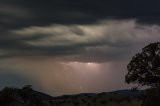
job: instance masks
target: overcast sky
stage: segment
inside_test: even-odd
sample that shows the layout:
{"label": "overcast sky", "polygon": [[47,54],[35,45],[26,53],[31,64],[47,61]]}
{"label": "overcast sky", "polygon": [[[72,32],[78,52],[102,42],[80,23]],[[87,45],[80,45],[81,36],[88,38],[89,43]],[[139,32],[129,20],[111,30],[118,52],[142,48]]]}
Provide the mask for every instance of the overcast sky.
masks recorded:
{"label": "overcast sky", "polygon": [[112,91],[114,90],[130,88],[132,86],[125,83],[124,78],[127,71],[126,67],[134,54],[141,51],[143,47],[152,42],[158,42],[160,38],[160,1],[158,0],[13,0],[0,0],[0,88],[7,86],[22,87],[23,85],[30,84],[36,89],[54,96],[66,94],[72,94],[86,92],[97,92]]}

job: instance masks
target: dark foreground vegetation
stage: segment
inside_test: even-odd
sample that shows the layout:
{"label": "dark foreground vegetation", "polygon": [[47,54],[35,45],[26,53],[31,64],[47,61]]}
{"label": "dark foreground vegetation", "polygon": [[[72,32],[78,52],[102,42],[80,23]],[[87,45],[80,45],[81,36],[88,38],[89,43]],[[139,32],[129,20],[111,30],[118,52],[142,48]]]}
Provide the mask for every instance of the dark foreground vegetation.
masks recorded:
{"label": "dark foreground vegetation", "polygon": [[138,91],[134,92],[130,90],[123,90],[112,92],[95,94],[89,93],[85,93],[74,95],[67,95],[56,97],[52,97],[43,93],[38,92],[34,90],[29,86],[26,86],[21,89],[15,88],[9,88],[7,87],[3,89],[0,93],[0,102],[1,106],[140,106],[141,104],[141,98],[144,93],[144,91]]}

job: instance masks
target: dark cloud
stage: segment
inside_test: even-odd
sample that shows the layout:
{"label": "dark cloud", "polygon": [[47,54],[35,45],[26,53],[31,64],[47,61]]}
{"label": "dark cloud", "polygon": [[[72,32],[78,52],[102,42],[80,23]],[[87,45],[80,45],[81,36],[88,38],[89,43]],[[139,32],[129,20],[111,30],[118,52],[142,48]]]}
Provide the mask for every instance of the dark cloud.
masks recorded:
{"label": "dark cloud", "polygon": [[[153,24],[154,23],[159,24],[159,18],[160,8],[159,6],[160,2],[158,1],[141,0],[141,1],[136,0],[132,1],[124,0],[119,1],[115,0],[99,0],[101,1],[93,0],[80,0],[76,1],[72,0],[46,0],[48,1],[40,0],[0,0],[0,35],[0,50],[2,50],[2,54],[1,57],[5,57],[33,55],[53,55],[51,56],[62,55],[80,54],[83,56],[87,53],[86,48],[96,46],[103,46],[105,45],[117,47],[123,47],[129,45],[131,41],[128,42],[123,40],[117,41],[112,41],[114,34],[112,34],[114,28],[119,29],[118,27],[114,26],[109,27],[112,31],[105,33],[101,33],[99,39],[99,34],[93,31],[98,30],[91,27],[100,25],[95,23],[100,20],[115,20],[124,21],[127,19],[136,19],[136,22],[143,23]],[[62,33],[54,31],[51,31],[50,25],[56,25],[61,25],[60,29]],[[91,32],[85,32],[85,28],[79,28],[80,24],[82,27],[93,28],[90,30],[97,34],[97,35],[92,36]],[[32,36],[23,36],[24,32],[29,33],[25,29],[30,31],[35,30],[35,32],[30,34]],[[10,33],[14,31],[20,31],[23,33],[17,34]],[[44,32],[48,30],[46,29],[50,30],[50,33]],[[107,52],[99,52],[104,55]],[[56,38],[57,35],[63,37]],[[132,34],[132,31],[127,33]],[[63,35],[68,34],[67,37]],[[65,32],[66,28],[68,32]],[[70,39],[70,35],[73,35]],[[48,44],[44,43],[51,42]],[[119,33],[124,33],[120,31]],[[75,38],[74,36],[79,36]],[[97,54],[96,52],[93,56]],[[89,35],[90,37],[86,36]],[[57,40],[50,40],[55,39]],[[54,27],[60,27],[56,26]],[[102,30],[105,31],[105,29]],[[108,50],[109,55],[110,55]]]}
{"label": "dark cloud", "polygon": [[[93,0],[62,0],[46,0],[48,1],[40,0],[13,0],[15,1],[9,0],[2,0],[0,1],[1,7],[0,12],[1,18],[0,16],[1,31],[9,29],[13,29],[23,27],[31,26],[35,25],[38,26],[47,25],[52,23],[65,24],[80,24],[93,23],[100,19],[109,18],[121,19],[136,18],[143,22],[148,23],[148,19],[150,23],[154,23],[158,21],[159,20],[160,6],[159,8],[160,1],[156,0],[153,1],[149,0],[129,0],[131,1],[125,0],[118,1],[116,0],[99,0],[101,1]],[[157,21],[154,20],[155,16],[157,19]]]}
{"label": "dark cloud", "polygon": [[137,50],[139,46],[155,41],[160,38],[158,35],[160,27],[157,25],[150,25],[152,26],[138,24],[135,20],[105,20],[92,24],[87,24],[81,25],[77,24],[71,25],[65,25],[55,24],[47,26],[33,26],[19,29],[15,30],[10,30],[6,36],[1,36],[0,43],[1,54],[1,58],[11,57],[26,56],[31,56],[35,57],[44,56],[51,56],[65,60],[70,61],[77,61],[90,62],[88,61],[97,62],[102,62],[119,60],[126,59],[135,51]]}

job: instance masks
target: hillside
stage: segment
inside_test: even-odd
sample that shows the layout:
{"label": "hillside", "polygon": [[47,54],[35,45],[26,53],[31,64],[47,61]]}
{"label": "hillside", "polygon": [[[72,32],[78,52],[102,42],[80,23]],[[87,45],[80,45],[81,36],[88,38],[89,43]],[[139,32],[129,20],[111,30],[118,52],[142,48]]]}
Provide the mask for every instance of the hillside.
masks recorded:
{"label": "hillside", "polygon": [[139,97],[142,93],[143,95],[143,91],[132,92],[131,90],[117,90],[119,91],[109,92],[105,92],[97,94],[87,93],[80,94],[74,95],[66,95],[58,97],[55,97],[53,101],[52,102],[53,105],[56,106],[140,106],[141,102],[139,99]]}
{"label": "hillside", "polygon": [[139,98],[143,92],[144,91],[140,91],[134,92],[130,90],[121,90],[110,92],[105,92],[96,94],[94,93],[84,93],[73,95],[66,95],[55,97],[50,96],[46,94],[33,90],[30,86],[26,86],[21,89],[15,88],[5,88],[1,91],[0,92],[0,104],[3,106],[140,106],[141,102],[139,99]]}

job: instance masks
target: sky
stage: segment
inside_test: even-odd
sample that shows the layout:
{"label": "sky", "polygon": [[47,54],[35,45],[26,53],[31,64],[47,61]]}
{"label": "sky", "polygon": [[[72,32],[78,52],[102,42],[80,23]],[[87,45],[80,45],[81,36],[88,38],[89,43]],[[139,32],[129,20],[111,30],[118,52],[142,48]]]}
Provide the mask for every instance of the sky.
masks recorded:
{"label": "sky", "polygon": [[112,91],[120,89],[127,89],[133,86],[125,83],[125,75],[127,72],[127,65],[131,59],[136,53],[141,51],[142,48],[150,43],[158,42],[160,38],[160,0],[13,0],[0,0],[0,90],[6,86],[17,87],[21,87],[25,85],[33,85],[34,89],[41,91],[54,96],[87,92],[91,92],[95,93]]}

